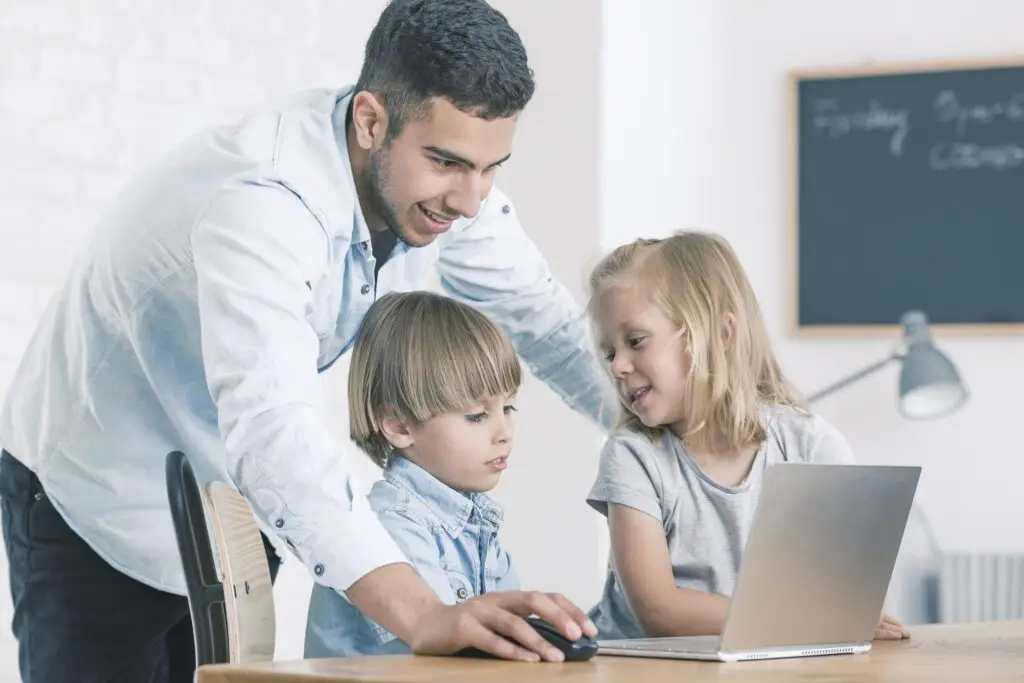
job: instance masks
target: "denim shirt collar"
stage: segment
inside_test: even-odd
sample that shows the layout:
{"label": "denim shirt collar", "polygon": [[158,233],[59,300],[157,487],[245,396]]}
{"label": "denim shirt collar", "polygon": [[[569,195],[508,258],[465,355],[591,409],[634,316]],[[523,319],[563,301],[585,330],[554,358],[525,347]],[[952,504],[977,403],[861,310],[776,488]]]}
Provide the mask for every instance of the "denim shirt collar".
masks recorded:
{"label": "denim shirt collar", "polygon": [[406,458],[396,454],[390,457],[384,473],[385,479],[397,487],[407,492],[421,503],[433,515],[448,534],[453,537],[460,535],[471,520],[475,509],[478,516],[472,521],[497,533],[503,520],[503,508],[485,493],[462,493],[446,485],[422,468]]}

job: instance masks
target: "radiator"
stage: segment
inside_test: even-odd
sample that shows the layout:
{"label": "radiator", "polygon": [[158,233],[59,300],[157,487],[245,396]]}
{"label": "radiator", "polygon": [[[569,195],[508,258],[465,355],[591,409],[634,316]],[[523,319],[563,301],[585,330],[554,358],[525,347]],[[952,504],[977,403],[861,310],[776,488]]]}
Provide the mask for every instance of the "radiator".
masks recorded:
{"label": "radiator", "polygon": [[944,623],[988,621],[1015,619],[1024,619],[1024,554],[948,554],[943,556],[938,574],[939,620]]}

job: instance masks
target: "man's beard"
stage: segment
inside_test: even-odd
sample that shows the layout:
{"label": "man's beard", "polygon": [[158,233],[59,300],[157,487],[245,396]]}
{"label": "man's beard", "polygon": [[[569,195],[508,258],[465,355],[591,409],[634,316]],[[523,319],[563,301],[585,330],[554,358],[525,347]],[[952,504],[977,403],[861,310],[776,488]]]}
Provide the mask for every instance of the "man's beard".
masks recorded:
{"label": "man's beard", "polygon": [[394,207],[385,197],[389,188],[387,146],[370,153],[368,172],[368,187],[370,194],[369,198],[371,207],[392,234],[400,241],[408,246],[412,246],[404,236],[401,223]]}

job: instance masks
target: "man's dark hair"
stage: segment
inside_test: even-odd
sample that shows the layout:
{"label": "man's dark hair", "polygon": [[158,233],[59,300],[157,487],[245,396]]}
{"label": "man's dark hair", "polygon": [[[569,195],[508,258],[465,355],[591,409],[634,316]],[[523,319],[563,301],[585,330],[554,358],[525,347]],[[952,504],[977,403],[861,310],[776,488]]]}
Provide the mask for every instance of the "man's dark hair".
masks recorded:
{"label": "man's dark hair", "polygon": [[459,110],[487,120],[510,117],[522,111],[533,95],[535,86],[525,49],[517,32],[511,28],[504,15],[482,0],[391,0],[383,11],[366,44],[364,61],[355,91],[366,90],[381,99],[389,115],[387,139],[398,135],[407,121],[426,115],[428,102],[433,98],[446,98]]}

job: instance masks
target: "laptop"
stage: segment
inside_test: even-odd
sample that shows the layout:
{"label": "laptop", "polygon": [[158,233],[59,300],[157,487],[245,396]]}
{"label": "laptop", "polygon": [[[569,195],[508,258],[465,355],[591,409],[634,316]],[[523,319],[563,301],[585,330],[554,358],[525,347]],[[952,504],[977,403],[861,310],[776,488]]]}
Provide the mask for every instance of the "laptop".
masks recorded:
{"label": "laptop", "polygon": [[598,641],[600,655],[706,660],[726,662],[869,652],[884,603],[920,477],[921,467],[779,463],[768,468],[721,636],[671,637]]}

